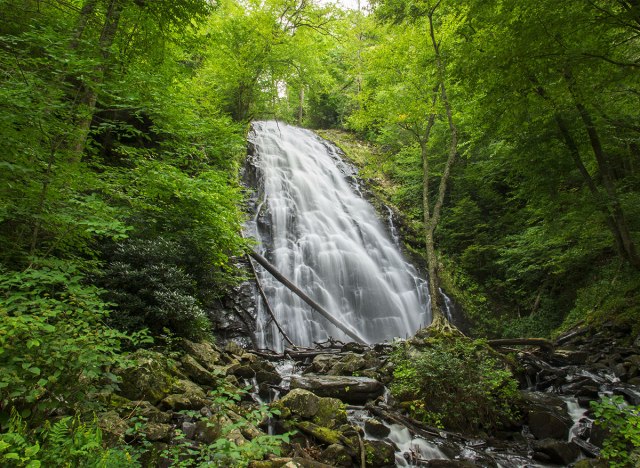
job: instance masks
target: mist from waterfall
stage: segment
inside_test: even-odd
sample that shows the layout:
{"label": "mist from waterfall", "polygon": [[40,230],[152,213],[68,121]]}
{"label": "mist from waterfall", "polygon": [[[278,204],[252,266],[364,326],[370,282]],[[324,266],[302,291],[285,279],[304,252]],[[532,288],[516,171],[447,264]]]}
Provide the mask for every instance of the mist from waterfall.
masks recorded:
{"label": "mist from waterfall", "polygon": [[[310,131],[274,121],[261,121],[252,123],[249,140],[253,148],[248,161],[256,184],[255,215],[245,228],[257,241],[256,251],[263,255],[283,274],[332,314],[371,343],[409,335],[430,322],[428,284],[405,259],[371,205],[359,192],[354,169],[342,160],[336,148]],[[296,345],[311,346],[330,337],[344,341],[348,340],[343,333],[319,315],[261,267],[255,267],[276,318]],[[283,340],[266,311],[262,299],[257,297],[257,338],[259,346],[283,350]]]}

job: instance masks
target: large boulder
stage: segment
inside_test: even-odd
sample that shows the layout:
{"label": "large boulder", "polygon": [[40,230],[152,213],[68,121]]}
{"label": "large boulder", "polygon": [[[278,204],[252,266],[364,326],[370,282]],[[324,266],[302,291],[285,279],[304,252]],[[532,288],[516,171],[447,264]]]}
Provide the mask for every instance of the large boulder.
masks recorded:
{"label": "large boulder", "polygon": [[578,446],[570,442],[548,439],[537,441],[533,444],[534,454],[534,459],[537,459],[541,461],[549,461],[566,466],[577,459],[580,454]]}
{"label": "large boulder", "polygon": [[320,397],[307,390],[297,388],[290,392],[278,402],[277,406],[289,409],[294,414],[304,418],[311,418],[316,415],[320,406]]}
{"label": "large boulder", "polygon": [[128,423],[118,415],[116,411],[107,411],[109,412],[102,413],[98,415],[98,425],[102,432],[105,442],[111,445],[121,444],[123,441],[128,428]]}
{"label": "large boulder", "polygon": [[339,444],[332,444],[327,447],[321,454],[320,459],[332,466],[339,467],[349,467],[353,466],[352,458],[349,453],[345,447]]}
{"label": "large boulder", "polygon": [[313,418],[313,422],[321,426],[332,428],[338,427],[348,423],[347,412],[346,414],[345,406],[339,399],[326,397],[324,398],[320,398],[317,411]]}
{"label": "large boulder", "polygon": [[396,467],[395,458],[395,447],[389,443],[384,441],[370,440],[364,440],[366,467],[379,468],[392,467]]}
{"label": "large boulder", "polygon": [[214,371],[216,365],[220,363],[222,357],[220,352],[209,342],[205,342],[197,343],[184,339],[182,343],[184,351],[193,357],[205,368],[210,371]]}
{"label": "large boulder", "polygon": [[153,404],[157,404],[161,400],[170,393],[173,385],[179,372],[175,366],[162,354],[148,350],[140,349],[131,355],[131,359],[135,362],[135,365],[119,372],[122,382],[120,386],[119,394],[131,400],[146,400]]}
{"label": "large boulder", "polygon": [[213,387],[217,385],[217,379],[210,371],[206,369],[192,356],[187,354],[182,357],[181,362],[183,371],[190,379],[199,384]]}
{"label": "large boulder", "polygon": [[355,404],[362,404],[377,397],[382,395],[384,391],[384,387],[379,381],[366,377],[305,375],[292,377],[290,387],[293,389],[303,389],[308,390],[319,396],[337,398],[344,402]]}
{"label": "large boulder", "polygon": [[527,420],[531,433],[538,439],[550,439],[567,440],[573,422],[568,413],[567,406],[563,400],[550,394],[537,392],[522,392],[522,408]]}

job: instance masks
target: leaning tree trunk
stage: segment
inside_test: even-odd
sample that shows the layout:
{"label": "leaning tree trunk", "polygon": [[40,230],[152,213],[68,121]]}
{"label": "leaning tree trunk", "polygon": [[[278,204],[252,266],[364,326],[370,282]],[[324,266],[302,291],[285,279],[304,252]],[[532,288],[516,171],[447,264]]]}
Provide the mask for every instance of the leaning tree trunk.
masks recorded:
{"label": "leaning tree trunk", "polygon": [[425,239],[430,291],[431,295],[432,325],[438,327],[449,325],[443,313],[443,305],[440,290],[440,283],[437,258],[435,250],[434,232],[440,220],[443,203],[451,170],[457,155],[458,131],[453,118],[452,110],[446,89],[444,64],[440,52],[440,48],[435,36],[435,28],[433,22],[434,9],[428,14],[429,24],[429,33],[435,56],[440,94],[440,98],[444,106],[450,133],[450,142],[448,155],[438,188],[438,194],[432,211],[430,211],[428,188],[428,167],[426,163],[426,153],[423,157],[424,168],[423,172],[424,184],[423,199],[424,207]]}

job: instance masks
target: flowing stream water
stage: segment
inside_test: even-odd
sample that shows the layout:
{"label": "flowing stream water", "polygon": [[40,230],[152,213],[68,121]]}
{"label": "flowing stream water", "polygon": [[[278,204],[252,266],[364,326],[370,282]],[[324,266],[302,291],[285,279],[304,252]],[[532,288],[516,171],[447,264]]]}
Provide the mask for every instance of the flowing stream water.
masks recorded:
{"label": "flowing stream water", "polygon": [[[254,219],[247,224],[247,231],[259,242],[255,249],[264,256],[283,274],[328,311],[370,343],[411,335],[420,327],[431,322],[427,282],[403,256],[393,239],[390,227],[383,225],[372,205],[364,199],[358,188],[355,169],[341,159],[338,149],[310,131],[274,121],[253,122],[249,138],[253,150],[249,162],[256,184],[256,210]],[[346,340],[344,333],[320,316],[262,268],[256,270],[277,320],[296,345],[308,346],[328,338]],[[283,350],[283,340],[266,310],[262,300],[258,300],[257,338],[259,346]]]}

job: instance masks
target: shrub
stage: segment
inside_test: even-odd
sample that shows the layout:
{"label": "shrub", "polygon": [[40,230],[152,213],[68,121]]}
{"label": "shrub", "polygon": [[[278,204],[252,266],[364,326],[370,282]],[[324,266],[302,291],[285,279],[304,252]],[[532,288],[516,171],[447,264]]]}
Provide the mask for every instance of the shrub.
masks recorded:
{"label": "shrub", "polygon": [[109,260],[97,282],[106,289],[104,296],[106,300],[117,304],[117,313],[110,318],[112,324],[121,329],[130,331],[148,328],[157,335],[166,328],[177,335],[195,340],[205,338],[210,332],[211,325],[198,298],[200,291],[199,285],[194,276],[187,271],[193,264],[188,259],[194,257],[185,244],[159,237],[151,240],[143,239],[130,239],[114,246],[108,254]]}
{"label": "shrub", "polygon": [[46,422],[44,426],[37,431],[30,430],[18,413],[14,410],[12,414],[7,432],[0,434],[0,462],[5,466],[35,468],[53,466],[116,468],[123,466],[134,468],[140,466],[137,460],[136,454],[129,449],[121,448],[104,448],[102,441],[102,434],[95,421],[88,423],[81,422],[80,417],[63,417],[53,424]]}
{"label": "shrub", "polygon": [[632,466],[639,466],[640,462],[640,407],[627,405],[622,397],[618,396],[608,397],[599,402],[590,402],[596,418],[595,424],[602,426],[608,431],[608,435],[604,442],[601,454],[610,464],[612,468]]}
{"label": "shrub", "polygon": [[137,335],[132,337],[104,325],[109,313],[108,305],[100,297],[99,288],[84,284],[84,277],[74,264],[57,260],[19,272],[0,271],[0,407],[6,415],[8,409],[14,407],[20,410],[23,416],[46,416],[51,410],[63,407],[92,408],[92,400],[86,395],[112,389],[117,385],[117,378],[108,370],[115,365],[127,365],[119,352],[122,342],[145,335]]}
{"label": "shrub", "polygon": [[442,424],[447,428],[474,432],[494,430],[511,424],[515,417],[515,406],[517,394],[517,383],[503,361],[497,358],[483,341],[473,341],[463,338],[434,337],[426,340],[424,346],[419,349],[404,343],[397,345],[392,356],[392,361],[395,365],[394,378],[390,388],[393,395],[401,401],[412,416],[434,425]]}

